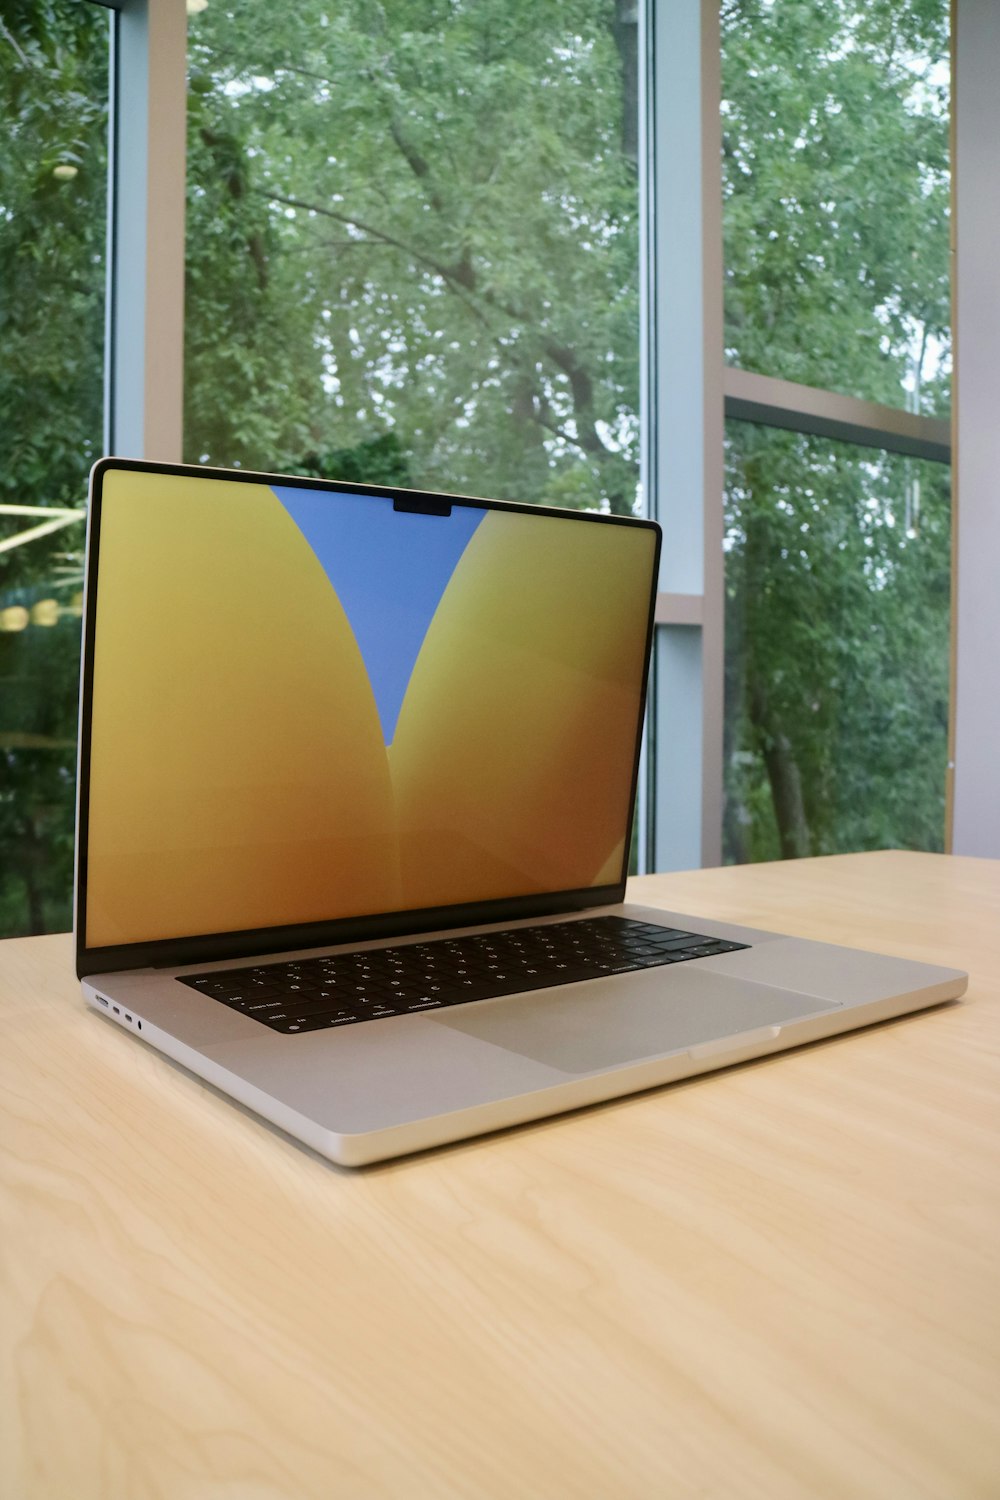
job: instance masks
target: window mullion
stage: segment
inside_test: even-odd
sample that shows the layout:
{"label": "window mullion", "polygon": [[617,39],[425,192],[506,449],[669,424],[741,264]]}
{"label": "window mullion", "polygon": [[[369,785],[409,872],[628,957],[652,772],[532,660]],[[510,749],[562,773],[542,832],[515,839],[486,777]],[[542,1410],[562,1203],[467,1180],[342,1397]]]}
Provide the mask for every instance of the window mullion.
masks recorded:
{"label": "window mullion", "polygon": [[107,447],[120,455],[179,462],[182,450],[182,394],[184,327],[184,229],[186,132],[186,13],[184,0],[126,0],[115,20],[112,71],[114,133],[111,145],[109,233]]}

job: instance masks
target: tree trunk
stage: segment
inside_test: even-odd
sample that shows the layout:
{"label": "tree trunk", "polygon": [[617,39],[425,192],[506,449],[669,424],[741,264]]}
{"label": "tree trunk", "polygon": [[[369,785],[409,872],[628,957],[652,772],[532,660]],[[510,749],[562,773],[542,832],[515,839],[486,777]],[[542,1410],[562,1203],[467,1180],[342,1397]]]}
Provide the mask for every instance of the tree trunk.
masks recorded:
{"label": "tree trunk", "polygon": [[811,852],[811,838],[805,811],[800,771],[789,740],[778,725],[773,722],[765,689],[758,680],[751,687],[749,709],[761,748],[770,786],[782,858],[807,857]]}

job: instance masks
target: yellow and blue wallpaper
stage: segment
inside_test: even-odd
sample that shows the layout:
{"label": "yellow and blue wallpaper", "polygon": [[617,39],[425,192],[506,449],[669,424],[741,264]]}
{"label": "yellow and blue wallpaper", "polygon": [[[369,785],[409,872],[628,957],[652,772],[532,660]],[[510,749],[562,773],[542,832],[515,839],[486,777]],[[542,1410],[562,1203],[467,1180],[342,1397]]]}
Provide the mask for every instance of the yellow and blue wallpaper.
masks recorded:
{"label": "yellow and blue wallpaper", "polygon": [[99,544],[90,765],[86,943],[102,946],[481,901],[615,883],[622,867],[655,542],[654,531],[455,504],[447,517],[394,511],[392,499],[254,482],[111,469],[104,474]]}

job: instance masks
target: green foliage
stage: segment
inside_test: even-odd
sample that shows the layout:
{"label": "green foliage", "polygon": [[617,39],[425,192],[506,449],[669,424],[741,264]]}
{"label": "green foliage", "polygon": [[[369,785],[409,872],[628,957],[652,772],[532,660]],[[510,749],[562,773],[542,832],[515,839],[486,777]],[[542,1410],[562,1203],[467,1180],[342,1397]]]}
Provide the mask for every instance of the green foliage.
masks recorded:
{"label": "green foliage", "polygon": [[[950,523],[946,468],[734,422],[727,429],[726,556],[726,858],[738,860],[894,846],[935,849],[942,847],[947,723]],[[948,9],[937,0],[871,4],[861,11],[847,0],[725,0],[722,10],[724,57],[723,161],[728,358],[746,368],[926,412],[948,410]]]}
{"label": "green foliage", "polygon": [[[184,454],[191,460],[440,489],[629,513],[637,502],[639,350],[635,28],[628,0],[300,0],[293,6],[217,0],[190,20]],[[727,854],[738,859],[893,844],[940,846],[946,711],[949,505],[943,469],[735,423],[727,431]],[[722,0],[727,357],[746,368],[936,413],[949,409],[947,6],[944,0]],[[0,502],[80,506],[101,435],[108,15],[81,0],[4,0],[0,35]],[[0,554],[0,608],[58,600],[59,624],[0,633],[0,932],[67,923],[78,619],[80,526]],[[0,516],[0,538],[29,523]]]}
{"label": "green foliage", "polygon": [[190,197],[186,449],[190,458],[273,467],[311,450],[348,449],[392,431],[419,485],[551,503],[553,499],[629,512],[635,505],[637,474],[637,178],[622,143],[623,79],[610,0],[516,0],[501,6],[352,0],[333,11],[320,0],[304,0],[291,10],[264,4],[212,5],[191,23]]}
{"label": "green foliage", "polygon": [[730,859],[759,859],[893,846],[935,850],[942,847],[945,753],[948,715],[949,517],[948,471],[944,467],[733,422],[727,440],[726,850]]}
{"label": "green foliage", "polygon": [[[722,7],[723,57],[723,130],[726,341],[730,360],[748,369],[899,406],[907,404],[904,383],[918,358],[949,339],[948,6],[941,0],[882,1],[860,9],[850,0],[726,0]],[[925,369],[921,410],[948,410],[948,385],[943,373],[927,385]]]}
{"label": "green foliage", "polygon": [[107,15],[86,4],[22,2],[4,7],[4,30],[0,34],[0,123],[4,139],[0,168],[0,499],[26,503],[83,504],[87,469],[99,453],[102,427],[107,57]]}
{"label": "green foliage", "polygon": [[[21,633],[0,632],[0,920],[0,935],[61,930],[71,925],[70,899],[73,863],[73,822],[80,640],[79,617],[69,608],[55,626],[30,625]],[[4,594],[4,606],[17,602],[26,608],[45,595],[37,589]]]}
{"label": "green foliage", "polygon": [[[5,145],[0,155],[0,502],[20,506],[84,506],[87,470],[100,451],[102,423],[108,15],[96,7],[63,0],[6,0],[0,27],[0,117]],[[51,597],[62,607],[58,623],[0,632],[0,934],[67,927],[70,923],[79,619],[69,600],[80,587],[81,524],[0,553],[0,608],[24,608]],[[0,516],[0,537],[10,537],[46,519],[36,516]]]}
{"label": "green foliage", "polygon": [[302,476],[356,483],[413,487],[409,460],[393,430],[380,437],[352,448],[335,450],[320,454],[310,454],[300,463],[295,466],[295,473]]}

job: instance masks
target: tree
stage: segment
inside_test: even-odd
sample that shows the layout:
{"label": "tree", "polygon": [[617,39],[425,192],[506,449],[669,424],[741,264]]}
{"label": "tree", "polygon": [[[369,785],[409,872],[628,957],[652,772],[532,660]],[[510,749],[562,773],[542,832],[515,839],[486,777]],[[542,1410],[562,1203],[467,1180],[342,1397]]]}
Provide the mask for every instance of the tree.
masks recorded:
{"label": "tree", "polygon": [[[631,0],[299,0],[295,6],[216,0],[190,22],[185,442],[187,459],[391,482],[630,513],[637,500],[638,387],[637,31]],[[894,842],[934,848],[940,841],[947,684],[948,496],[941,468],[733,423],[727,434],[727,849],[730,857],[764,857]],[[887,401],[944,412],[948,404],[946,0],[722,0],[725,84],[723,120],[728,358],[748,368]],[[0,23],[0,97],[8,148],[0,159],[0,499],[10,503],[79,505],[101,432],[107,18],[80,0],[7,0]],[[64,925],[68,917],[80,527],[0,554],[0,609],[58,599],[58,626],[0,632],[0,929]]]}
{"label": "tree", "polygon": [[[6,0],[0,25],[0,111],[6,144],[0,156],[0,502],[9,505],[79,507],[82,519],[88,467],[100,453],[103,391],[104,209],[106,170],[107,16],[95,7],[56,0]],[[47,930],[69,926],[72,867],[77,683],[79,668],[82,524],[74,524],[0,553],[0,627],[0,680],[0,933]],[[8,537],[44,523],[44,516],[1,516],[0,536]]]}
{"label": "tree", "polygon": [[[552,0],[450,5],[437,0],[329,7],[307,0],[294,7],[214,4],[191,22],[185,455],[192,459],[308,472],[377,475],[418,484],[631,511],[637,487],[637,231],[635,18],[625,0]],[[2,480],[10,496],[50,504],[77,503],[100,441],[106,44],[105,14],[75,0],[10,0],[0,33],[0,85],[12,148],[0,169],[3,355],[0,359],[0,426],[6,438]],[[0,634],[0,669],[18,689],[9,692],[0,809],[6,927],[64,924],[68,915],[73,691],[57,682],[56,645],[72,660],[79,640],[69,612],[55,631]],[[30,606],[41,589],[77,587],[79,552],[63,536],[4,553],[3,603]],[[45,891],[25,884],[34,869],[45,870]],[[28,846],[37,835],[49,857],[37,860]]]}
{"label": "tree", "polygon": [[[533,500],[634,509],[637,483],[637,178],[622,123],[623,57],[629,60],[626,17],[605,0],[517,0],[510,4],[446,5],[437,0],[398,0],[373,7],[355,0],[329,15],[321,0],[307,0],[290,14],[270,7],[210,7],[192,23],[191,198],[186,447],[190,457],[274,463],[275,443],[290,459],[318,446],[349,447],[394,430],[419,484]],[[244,397],[236,411],[230,396],[238,379]]]}
{"label": "tree", "polygon": [[[939,466],[733,422],[727,430],[727,569],[726,848],[730,859],[788,856],[881,846],[942,847],[948,693],[949,509],[947,473]],[[723,6],[724,70],[723,144],[726,242],[726,339],[729,360],[747,368],[896,405],[948,410],[948,312],[947,7],[933,0],[867,6],[799,0],[727,0]]]}

